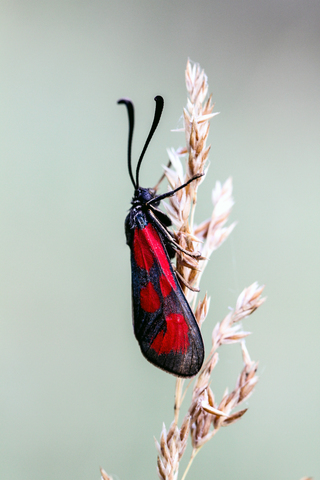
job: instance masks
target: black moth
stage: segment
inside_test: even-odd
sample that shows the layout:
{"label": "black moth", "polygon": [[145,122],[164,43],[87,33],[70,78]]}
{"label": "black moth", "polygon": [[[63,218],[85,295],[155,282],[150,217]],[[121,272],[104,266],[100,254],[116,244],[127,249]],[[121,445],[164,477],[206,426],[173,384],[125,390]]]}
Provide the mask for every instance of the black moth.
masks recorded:
{"label": "black moth", "polygon": [[132,285],[132,302],[134,334],[146,359],[158,367],[170,373],[180,377],[190,377],[196,375],[201,368],[204,358],[204,347],[202,337],[196,320],[188,302],[182,291],[170,261],[175,255],[177,248],[192,256],[190,252],[185,251],[174,241],[173,236],[168,229],[171,225],[171,219],[158,208],[161,200],[171,196],[202,175],[197,175],[173,191],[157,196],[154,188],[144,188],[139,185],[139,171],[144,154],[160,120],[164,102],[161,96],[155,97],[156,107],[153,123],[137,164],[135,179],[132,172],[131,155],[131,149],[134,124],[134,108],[132,102],[128,99],[122,98],[117,102],[126,106],[129,120],[128,157],[128,170],[134,189],[134,195],[131,202],[132,206],[125,220],[125,227],[126,239],[131,251]]}

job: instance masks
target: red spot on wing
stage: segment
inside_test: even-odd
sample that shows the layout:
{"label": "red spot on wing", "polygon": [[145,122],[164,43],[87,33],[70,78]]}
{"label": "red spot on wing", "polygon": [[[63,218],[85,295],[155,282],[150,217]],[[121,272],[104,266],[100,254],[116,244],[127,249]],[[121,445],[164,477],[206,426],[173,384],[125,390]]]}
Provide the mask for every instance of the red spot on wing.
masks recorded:
{"label": "red spot on wing", "polygon": [[146,227],[142,230],[136,228],[134,233],[133,246],[134,258],[138,266],[148,271],[150,270],[154,262],[154,257],[150,249],[150,245],[144,232],[148,228]]}
{"label": "red spot on wing", "polygon": [[140,230],[140,235],[143,239],[144,245],[148,245],[149,250],[153,252],[153,254],[156,258],[163,272],[163,274],[173,289],[176,290],[177,288],[176,282],[173,274],[171,270],[171,266],[169,261],[165,250],[161,241],[158,233],[151,223],[148,223],[147,226]]}
{"label": "red spot on wing", "polygon": [[149,313],[152,313],[156,311],[160,308],[160,299],[151,282],[149,282],[146,287],[141,288],[140,295],[140,304],[143,310]]}
{"label": "red spot on wing", "polygon": [[169,294],[172,289],[172,287],[168,278],[163,275],[161,275],[159,280],[160,284],[161,294],[162,292],[163,297],[165,297]]}
{"label": "red spot on wing", "polygon": [[167,354],[171,352],[178,352],[184,354],[186,353],[190,344],[188,336],[188,326],[182,314],[176,314],[172,313],[166,317],[166,332],[160,331],[154,339],[151,345],[151,348],[156,351],[159,355],[163,354]]}

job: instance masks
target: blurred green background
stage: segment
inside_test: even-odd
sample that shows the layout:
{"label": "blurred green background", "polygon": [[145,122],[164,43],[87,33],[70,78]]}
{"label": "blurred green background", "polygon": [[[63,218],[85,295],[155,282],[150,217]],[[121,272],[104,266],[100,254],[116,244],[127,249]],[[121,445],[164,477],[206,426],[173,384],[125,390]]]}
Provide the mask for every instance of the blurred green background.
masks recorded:
{"label": "blurred green background", "polygon": [[[77,1],[1,0],[1,13],[0,246],[0,393],[0,476],[1,480],[99,479],[99,465],[120,480],[156,478],[154,436],[159,438],[163,420],[169,427],[173,410],[174,378],[151,366],[143,358],[132,333],[131,318],[129,249],[125,244],[123,224],[133,192],[126,167],[127,119],[125,109],[115,104],[122,95],[132,98],[136,106],[136,128],[133,146],[134,159],[138,157],[151,123],[156,93],[166,98],[163,119],[146,155],[141,174],[143,186],[153,186],[161,174],[161,165],[167,162],[166,147],[183,145],[184,134],[169,132],[177,127],[186,98],[184,73],[187,57],[204,67],[219,115],[212,120],[209,141],[212,145],[209,172],[199,194],[198,223],[211,214],[211,191],[215,182],[233,176],[236,203],[231,219],[239,222],[231,237],[212,257],[201,286],[212,296],[211,311],[202,330],[208,347],[213,326],[234,306],[238,294],[255,280],[266,285],[267,303],[243,324],[253,334],[246,343],[253,360],[260,360],[260,383],[248,403],[249,411],[238,424],[222,430],[197,456],[188,478],[265,479],[299,480],[304,474],[320,478],[319,436],[319,346],[320,324],[317,302],[319,297],[320,103],[320,2],[311,0],[177,1],[82,0]],[[219,400],[226,386],[232,389],[242,365],[239,345],[224,348],[211,385]]]}

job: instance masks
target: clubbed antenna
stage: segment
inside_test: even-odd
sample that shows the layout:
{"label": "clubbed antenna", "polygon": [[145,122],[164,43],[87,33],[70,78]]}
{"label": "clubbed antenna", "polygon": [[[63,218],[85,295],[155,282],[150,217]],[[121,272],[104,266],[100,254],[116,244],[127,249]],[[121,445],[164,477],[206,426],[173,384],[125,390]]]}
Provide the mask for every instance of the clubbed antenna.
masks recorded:
{"label": "clubbed antenna", "polygon": [[128,169],[131,180],[135,189],[137,188],[137,186],[134,180],[133,173],[132,174],[131,152],[132,141],[134,126],[134,106],[130,99],[124,98],[118,100],[117,104],[125,104],[127,108],[128,113],[129,125],[128,146]]}
{"label": "clubbed antenna", "polygon": [[136,173],[136,182],[134,179],[132,171],[132,163],[131,159],[132,141],[134,126],[134,107],[132,102],[130,99],[124,98],[118,100],[117,104],[125,104],[127,108],[129,121],[128,151],[128,169],[131,180],[133,185],[135,189],[139,189],[139,173],[141,164],[146,150],[159,123],[161,116],[164,104],[163,97],[157,95],[154,99],[156,102],[156,107],[153,122],[148,136],[137,164]]}
{"label": "clubbed antenna", "polygon": [[156,101],[156,107],[153,122],[148,136],[146,141],[139,159],[136,171],[136,188],[139,188],[139,172],[143,157],[147,148],[156,129],[159,123],[161,116],[164,104],[164,102],[163,97],[159,96],[157,96],[153,99]]}

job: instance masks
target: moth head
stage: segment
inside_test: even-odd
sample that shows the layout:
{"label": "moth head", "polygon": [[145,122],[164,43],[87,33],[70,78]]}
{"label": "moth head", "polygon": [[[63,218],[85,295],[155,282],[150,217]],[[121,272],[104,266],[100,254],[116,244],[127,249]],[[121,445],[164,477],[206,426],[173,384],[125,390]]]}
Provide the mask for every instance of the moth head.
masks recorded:
{"label": "moth head", "polygon": [[133,205],[134,203],[145,204],[156,197],[156,192],[154,189],[150,188],[145,188],[139,187],[139,188],[135,190],[135,193],[132,201]]}

